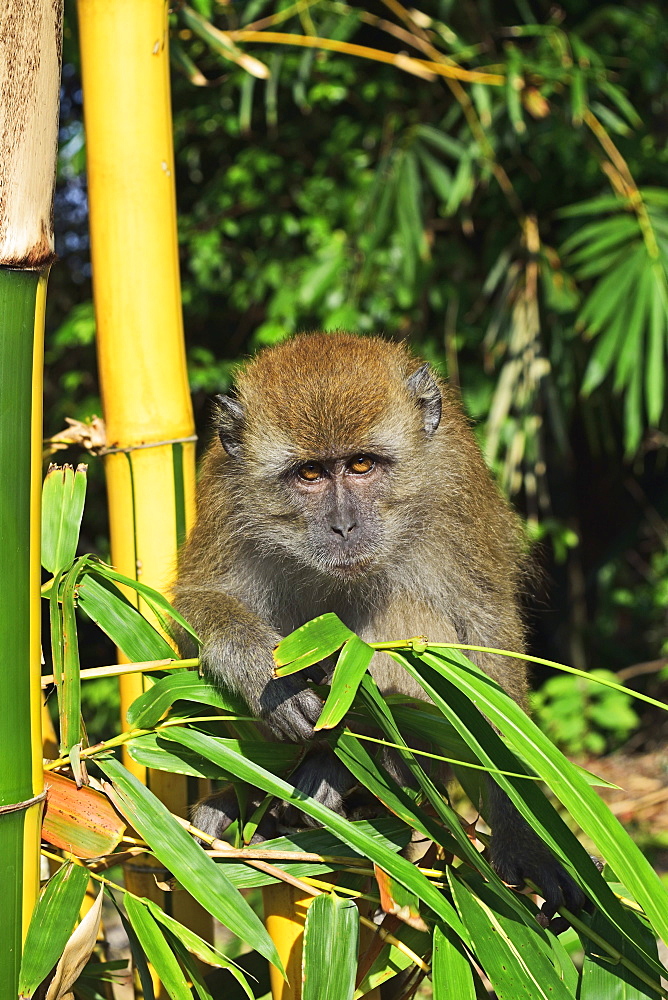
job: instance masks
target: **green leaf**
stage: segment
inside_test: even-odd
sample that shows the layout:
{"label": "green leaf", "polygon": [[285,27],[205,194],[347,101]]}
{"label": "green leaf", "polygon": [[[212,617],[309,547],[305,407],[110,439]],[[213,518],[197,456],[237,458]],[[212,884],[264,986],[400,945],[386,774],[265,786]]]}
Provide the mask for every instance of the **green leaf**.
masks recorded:
{"label": "green leaf", "polygon": [[213,685],[200,678],[195,671],[179,671],[173,672],[157,681],[130,704],[127,713],[127,720],[130,725],[137,728],[154,728],[176,700],[184,700],[204,704],[237,714],[241,706],[239,702],[223,694]]}
{"label": "green leaf", "polygon": [[277,665],[276,676],[284,676],[316,663],[337,651],[354,634],[334,613],[327,613],[305,624],[281,640],[274,653],[274,661]]}
{"label": "green leaf", "polygon": [[440,152],[445,154],[456,160],[459,160],[467,156],[467,149],[463,143],[444,132],[430,125],[420,124],[415,128],[415,134],[426,141]]}
{"label": "green leaf", "polygon": [[58,700],[60,731],[60,751],[64,754],[69,753],[70,749],[81,742],[81,688],[77,625],[75,609],[80,576],[85,565],[86,556],[78,559],[64,577],[60,589],[61,607],[62,682],[58,687]]}
{"label": "green leaf", "polygon": [[[484,714],[504,735],[510,747],[518,749],[592,840],[601,854],[630,889],[659,934],[668,934],[668,896],[656,873],[605,804],[582,777],[514,701],[493,681],[460,653],[451,649],[447,654],[427,652],[419,658],[392,656],[405,664],[411,675],[420,680],[425,690],[464,736],[477,742],[476,753],[496,767],[505,760],[504,746],[480,713]],[[642,949],[638,937],[639,920],[622,908],[577,840],[553,811],[547,821],[541,805],[545,800],[532,781],[519,786],[516,779],[497,774],[494,779],[508,794],[525,819],[568,865],[568,858],[576,866],[578,879],[585,885],[588,894],[620,929]],[[470,715],[473,701],[479,711],[474,734],[462,719]],[[482,745],[490,746],[499,741],[492,757]]]}
{"label": "green leaf", "polygon": [[165,631],[169,631],[169,619],[175,620],[200,646],[199,636],[183,617],[160,592],[145,584],[118,572],[112,567],[98,559],[94,559],[92,571],[104,580],[110,580],[123,585],[133,590],[144,599],[158,619]]}
{"label": "green leaf", "polygon": [[192,1000],[192,994],[186,983],[182,969],[167,942],[160,927],[148,909],[147,904],[127,893],[124,901],[127,915],[141,945],[164,987],[172,1000]]}
{"label": "green leaf", "polygon": [[412,150],[405,150],[398,180],[396,209],[398,230],[402,253],[402,266],[403,276],[408,285],[414,283],[419,259],[427,259],[428,254],[424,233],[422,206],[422,184],[415,154]]}
{"label": "green leaf", "polygon": [[86,493],[86,465],[78,465],[76,471],[69,465],[62,466],[50,465],[43,483],[42,496],[42,539],[41,561],[45,569],[55,575],[59,571],[70,565],[75,558]]}
{"label": "green leaf", "polygon": [[144,1000],[155,1000],[155,995],[152,978],[145,953],[132,925],[118,905],[112,895],[112,900],[115,905],[123,927],[129,941],[133,965],[139,977]]}
{"label": "green leaf", "polygon": [[340,898],[333,892],[317,896],[308,908],[304,932],[304,943],[302,963],[302,1000],[352,1000],[355,987],[359,936],[359,912],[353,900]]}
{"label": "green leaf", "polygon": [[434,1000],[476,1000],[476,991],[471,964],[460,941],[447,926],[435,925],[433,937],[432,982]]}
{"label": "green leaf", "polygon": [[217,949],[208,943],[196,933],[179,922],[169,915],[157,904],[149,899],[145,899],[145,904],[158,923],[164,925],[183,945],[190,952],[203,962],[211,966],[228,970],[242,986],[250,998],[253,1000],[253,995],[248,985],[246,978],[233,962]]}
{"label": "green leaf", "polygon": [[158,659],[172,659],[176,656],[174,650],[164,638],[140,613],[125,597],[113,583],[87,573],[78,586],[79,606],[112,640],[132,662],[140,662]]}
{"label": "green leaf", "polygon": [[573,996],[560,978],[544,950],[537,946],[536,940],[541,934],[516,917],[515,912],[496,896],[492,896],[481,879],[475,878],[475,892],[450,869],[448,877],[457,908],[463,921],[470,930],[476,959],[482,966],[491,982],[498,1000],[574,1000]]}
{"label": "green leaf", "polygon": [[[581,973],[581,982],[577,1000],[598,1000],[603,997],[607,1000],[659,1000],[660,993],[650,988],[645,981],[632,973],[620,963],[612,961],[602,950],[588,938],[584,938],[585,946],[585,956]],[[612,931],[596,911],[591,919],[591,930],[605,939],[607,943],[617,950],[640,969],[645,978],[658,983],[658,977],[649,964],[643,961],[642,956],[620,935]],[[655,938],[650,929],[644,928],[645,949],[659,961]]]}
{"label": "green leaf", "polygon": [[330,691],[320,716],[315,726],[315,730],[333,728],[343,719],[353,702],[359,686],[374,655],[374,650],[355,635],[346,641],[339,656],[332,678]]}
{"label": "green leaf", "polygon": [[[300,831],[262,843],[262,849],[269,850],[314,853],[320,855],[361,860],[366,857],[324,828]],[[408,844],[411,838],[411,828],[394,816],[382,816],[369,821],[354,821],[352,826],[396,854]],[[238,859],[232,858],[218,862],[224,865],[225,873],[235,886],[244,889],[278,883],[279,879],[264,872],[249,866]],[[282,860],[273,864],[298,878],[303,876],[312,877],[339,869],[342,863],[293,861]]]}
{"label": "green leaf", "polygon": [[[159,733],[154,733],[136,738],[127,744],[132,759],[149,767],[176,773],[230,781],[230,774],[204,757],[180,746],[175,747],[174,743]],[[285,743],[275,743],[265,740],[241,740],[212,737],[231,749],[275,773],[287,772],[296,766],[304,752],[302,747],[297,744]]]}
{"label": "green leaf", "polygon": [[506,68],[506,98],[509,117],[516,133],[521,134],[526,133],[526,126],[523,119],[521,100],[521,93],[524,85],[520,51],[515,45],[508,44],[506,48],[507,61]]}
{"label": "green leaf", "polygon": [[618,212],[614,215],[600,221],[592,222],[582,226],[565,241],[560,248],[560,254],[569,256],[571,260],[576,261],[598,254],[630,239],[638,236],[640,232],[636,215],[629,212],[622,214]]}
{"label": "green leaf", "polygon": [[665,405],[665,360],[668,335],[668,299],[665,270],[658,264],[654,264],[652,269],[654,281],[652,288],[649,309],[647,355],[645,369],[645,387],[648,420],[650,424],[658,424]]}
{"label": "green leaf", "polygon": [[173,874],[177,879],[210,913],[282,971],[281,962],[275,947],[261,922],[223,872],[202,850],[177,822],[161,802],[114,758],[97,760],[98,765],[114,782],[113,796],[115,804],[149,845],[157,857]]}
{"label": "green leaf", "polygon": [[379,843],[355,825],[316,801],[295,790],[294,786],[255,765],[249,764],[243,757],[213,742],[210,737],[193,730],[169,731],[169,738],[181,743],[206,756],[241,779],[271,794],[293,803],[302,811],[315,819],[345,842],[378,864],[426,903],[466,942],[468,938],[467,931],[444,896],[407,860],[394,854],[383,844]]}
{"label": "green leaf", "polygon": [[19,978],[19,995],[31,996],[60,958],[77,920],[89,880],[88,872],[85,867],[69,862],[62,865],[46,884],[34,909],[25,942]]}
{"label": "green leaf", "polygon": [[[459,843],[449,832],[438,824],[434,818],[418,807],[410,794],[395,779],[379,766],[354,735],[346,732],[340,735],[333,746],[335,753],[362,786],[372,793],[393,814],[398,817],[405,823],[441,845],[451,853],[459,855]],[[457,822],[455,828],[461,829],[461,825]]]}
{"label": "green leaf", "polygon": [[452,172],[423,147],[420,143],[416,143],[415,148],[421,165],[428,179],[434,193],[444,205],[448,201],[452,185]]}
{"label": "green leaf", "polygon": [[[359,985],[354,995],[356,1000],[364,996],[372,989],[376,989],[405,969],[413,965],[412,959],[403,951],[392,945],[385,945],[369,971]],[[428,959],[431,948],[431,935],[403,924],[393,932],[393,936],[399,940],[420,957]],[[392,984],[389,989],[389,994],[395,996],[395,991]],[[453,993],[448,999],[455,1000]]]}

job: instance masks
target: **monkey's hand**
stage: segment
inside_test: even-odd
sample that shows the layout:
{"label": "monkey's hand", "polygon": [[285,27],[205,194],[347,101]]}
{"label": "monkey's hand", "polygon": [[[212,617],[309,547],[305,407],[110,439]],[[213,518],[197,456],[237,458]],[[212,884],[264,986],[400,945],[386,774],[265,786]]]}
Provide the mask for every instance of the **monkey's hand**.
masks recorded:
{"label": "monkey's hand", "polygon": [[559,907],[563,906],[576,914],[587,902],[583,892],[560,863],[521,819],[522,828],[516,827],[511,837],[493,833],[490,848],[490,859],[493,867],[503,881],[516,888],[524,888],[527,880],[538,886],[545,901],[538,916],[539,923],[545,927],[549,925],[555,934],[567,929],[568,922],[559,916],[553,919]]}
{"label": "monkey's hand", "polygon": [[314,726],[322,711],[323,704],[316,694],[292,677],[271,679],[261,693],[259,699],[259,713],[271,728],[275,735],[282,739],[294,742],[303,742],[312,739],[314,735]]}
{"label": "monkey's hand", "polygon": [[282,636],[238,602],[224,595],[216,595],[216,603],[206,616],[200,611],[201,621],[191,611],[191,618],[202,635],[206,635],[208,620],[214,612],[217,620],[215,632],[209,628],[209,637],[201,650],[200,657],[205,675],[215,684],[239,695],[247,703],[250,712],[264,720],[278,739],[302,742],[312,739],[314,732],[314,726],[322,711],[322,701],[297,677],[273,678],[273,651]]}
{"label": "monkey's hand", "polygon": [[488,789],[489,818],[492,829],[490,848],[490,861],[500,878],[509,885],[519,889],[524,888],[526,880],[534,883],[540,890],[545,901],[538,918],[543,927],[549,924],[554,933],[559,933],[569,925],[561,918],[552,919],[560,906],[564,906],[575,914],[582,909],[586,900],[583,892],[542,841],[519,814],[510,800],[494,781],[490,779]]}

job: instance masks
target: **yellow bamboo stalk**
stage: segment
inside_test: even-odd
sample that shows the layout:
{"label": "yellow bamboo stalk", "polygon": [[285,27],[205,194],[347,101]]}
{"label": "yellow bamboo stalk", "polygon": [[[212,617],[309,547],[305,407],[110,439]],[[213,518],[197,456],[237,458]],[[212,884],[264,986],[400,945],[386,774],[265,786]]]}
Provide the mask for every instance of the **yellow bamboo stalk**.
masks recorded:
{"label": "yellow bamboo stalk", "polygon": [[[166,0],[78,0],[90,208],[91,244],[99,369],[108,448],[105,465],[109,501],[112,562],[120,571],[165,592],[169,590],[176,563],[176,552],[194,512],[194,427],[187,377],[181,310],[168,53],[167,8]],[[186,778],[153,772],[150,786],[173,812],[186,814]],[[179,893],[180,919],[208,935],[211,921],[198,919],[196,903]],[[121,677],[122,720],[129,704],[142,690],[142,674]],[[135,891],[165,902],[151,874],[128,873]],[[141,770],[126,758],[126,764],[141,775]]]}

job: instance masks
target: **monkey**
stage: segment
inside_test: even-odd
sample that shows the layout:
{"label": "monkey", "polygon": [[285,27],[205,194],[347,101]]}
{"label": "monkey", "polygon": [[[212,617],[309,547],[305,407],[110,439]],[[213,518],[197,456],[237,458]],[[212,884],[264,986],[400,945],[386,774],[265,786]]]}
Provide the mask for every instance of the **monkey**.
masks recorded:
{"label": "monkey", "polygon": [[[495,485],[455,392],[401,343],[340,332],[302,334],[259,352],[237,376],[235,390],[216,399],[216,434],[205,456],[198,489],[198,516],[182,552],[174,592],[175,606],[202,638],[200,657],[205,676],[218,686],[242,696],[251,713],[265,722],[276,739],[304,743],[311,740],[323,703],[301,674],[274,678],[272,652],[282,637],[324,612],[335,612],[349,628],[368,641],[385,641],[420,634],[431,640],[501,648],[523,653],[525,638],[520,606],[525,550],[521,522]],[[505,883],[521,887],[528,878],[542,888],[546,921],[562,903],[577,912],[585,901],[581,891],[490,777],[491,863]],[[327,747],[316,742],[291,778],[297,788],[343,815],[355,780]],[[523,706],[527,697],[527,672],[524,662],[473,651],[470,658]],[[425,699],[423,689],[388,656],[376,653],[369,669],[383,692]],[[197,805],[193,825],[217,837],[231,820],[229,804],[219,792]],[[179,642],[183,656],[195,655],[186,638]]]}

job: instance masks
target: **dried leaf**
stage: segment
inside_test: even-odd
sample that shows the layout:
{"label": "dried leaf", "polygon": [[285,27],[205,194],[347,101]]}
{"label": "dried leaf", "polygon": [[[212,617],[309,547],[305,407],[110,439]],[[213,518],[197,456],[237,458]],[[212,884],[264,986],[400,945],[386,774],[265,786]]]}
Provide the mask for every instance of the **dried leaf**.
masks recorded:
{"label": "dried leaf", "polygon": [[105,795],[89,787],[77,788],[75,782],[61,775],[45,771],[44,781],[47,792],[47,801],[42,830],[42,837],[46,842],[63,849],[80,858],[93,858],[112,853],[120,842],[127,826],[116,812]]}
{"label": "dried leaf", "polygon": [[81,973],[89,958],[96,943],[101,918],[102,908],[103,892],[101,888],[97,899],[71,936],[59,961],[52,981],[47,992],[45,1000],[68,1000],[73,997],[71,989]]}

